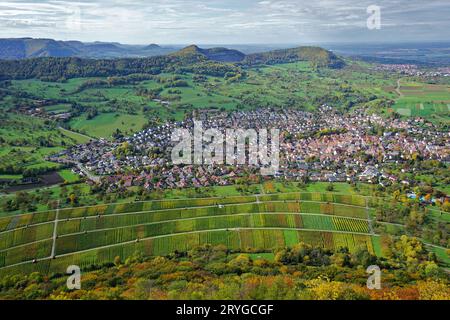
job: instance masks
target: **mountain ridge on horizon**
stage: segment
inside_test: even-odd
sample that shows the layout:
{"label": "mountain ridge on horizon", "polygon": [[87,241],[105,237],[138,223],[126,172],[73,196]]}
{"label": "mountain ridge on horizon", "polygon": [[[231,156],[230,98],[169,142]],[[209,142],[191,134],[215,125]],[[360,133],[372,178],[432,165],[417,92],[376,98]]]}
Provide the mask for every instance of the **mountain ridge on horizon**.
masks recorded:
{"label": "mountain ridge on horizon", "polygon": [[[114,41],[94,41],[86,42],[78,40],[59,40],[48,38],[19,37],[21,38],[0,38],[0,59],[5,60],[13,60],[44,57],[74,57],[99,59],[108,58],[142,58],[175,53],[190,47],[194,46],[198,48],[198,52],[207,55],[217,55],[217,49],[226,50],[235,57],[229,62],[233,62],[242,60],[242,54],[247,55],[257,53],[267,52],[276,50],[306,46],[318,46],[318,44],[255,44],[191,44],[158,44],[154,43],[144,44],[125,44]],[[219,62],[224,59],[218,59]]]}
{"label": "mountain ridge on horizon", "polygon": [[7,60],[12,60],[43,57],[69,57],[92,58],[108,58],[139,57],[147,57],[167,54],[178,50],[178,48],[169,46],[162,46],[152,43],[145,45],[129,45],[116,42],[105,42],[101,41],[87,42],[72,40],[65,41],[48,38],[38,38],[25,37],[21,38],[0,38],[0,59]]}
{"label": "mountain ridge on horizon", "polygon": [[[253,53],[247,54],[235,49],[231,49],[224,47],[212,47],[202,48],[194,44],[183,47],[172,46],[168,47],[162,46],[152,43],[148,45],[126,45],[115,42],[104,42],[100,41],[90,42],[83,42],[75,40],[66,41],[43,38],[38,39],[26,37],[27,38],[8,38],[0,39],[0,60],[20,60],[32,58],[52,57],[55,58],[70,58],[74,57],[83,58],[103,59],[116,58],[146,58],[166,55],[185,58],[192,57],[200,57],[213,61],[229,63],[240,63],[248,65],[264,63],[277,63],[277,61],[292,61],[306,59],[315,59],[314,55],[321,56],[322,62],[325,64],[332,60],[339,60],[333,53],[325,49],[319,47],[301,46],[293,48],[282,49],[278,48],[260,48],[265,50],[258,51]],[[306,50],[310,52],[305,55]]]}
{"label": "mountain ridge on horizon", "polygon": [[[0,60],[13,60],[44,57],[74,57],[99,59],[108,58],[142,58],[175,53],[193,45],[181,44],[158,44],[154,43],[144,44],[125,44],[114,41],[92,41],[86,42],[78,40],[59,40],[48,38],[19,37],[21,38],[0,38]],[[212,54],[211,49],[215,49],[219,48],[228,50],[235,55],[236,59],[231,60],[236,61],[241,60],[242,54],[246,54],[269,51],[277,49],[294,47],[296,45],[268,45],[262,44],[254,45],[228,45],[196,44],[195,46],[206,55]],[[234,47],[229,49],[228,46]]]}

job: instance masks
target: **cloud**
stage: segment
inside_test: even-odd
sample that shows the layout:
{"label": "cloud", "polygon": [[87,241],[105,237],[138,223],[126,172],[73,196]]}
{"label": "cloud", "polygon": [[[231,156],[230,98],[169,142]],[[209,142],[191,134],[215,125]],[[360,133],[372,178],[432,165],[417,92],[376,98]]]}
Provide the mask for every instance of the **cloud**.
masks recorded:
{"label": "cloud", "polygon": [[[13,1],[0,2],[0,37],[32,36],[37,37],[52,37],[60,39],[78,39],[86,41],[99,40],[132,43],[289,43],[332,41],[380,41],[388,37],[397,41],[418,40],[450,40],[450,34],[442,31],[450,29],[450,4],[448,0],[313,0],[145,0],[93,0],[65,1],[51,0],[35,1],[29,0]],[[366,28],[366,8],[372,4],[380,5],[382,12],[382,30],[371,31]]]}

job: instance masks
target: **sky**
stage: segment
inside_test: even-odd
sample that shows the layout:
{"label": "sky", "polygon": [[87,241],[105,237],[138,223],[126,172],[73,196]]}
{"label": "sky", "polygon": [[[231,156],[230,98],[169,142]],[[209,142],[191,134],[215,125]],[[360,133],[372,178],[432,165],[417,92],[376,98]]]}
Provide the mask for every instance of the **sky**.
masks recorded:
{"label": "sky", "polygon": [[[299,43],[341,42],[395,42],[450,41],[450,0],[145,0],[118,0],[68,1],[48,0],[40,1],[22,0],[18,1],[0,0],[0,38],[32,37],[39,38],[52,38],[60,40],[111,41],[132,44],[147,44],[151,43],[166,44],[276,44]],[[374,21],[373,11],[366,11],[371,4],[380,7],[380,28],[368,28],[366,20]]]}

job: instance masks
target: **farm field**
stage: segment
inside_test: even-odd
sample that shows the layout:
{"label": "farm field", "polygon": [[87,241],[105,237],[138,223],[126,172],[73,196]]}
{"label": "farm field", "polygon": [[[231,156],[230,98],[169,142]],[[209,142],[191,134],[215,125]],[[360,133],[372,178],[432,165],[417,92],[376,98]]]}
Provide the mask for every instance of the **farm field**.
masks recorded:
{"label": "farm field", "polygon": [[450,120],[450,87],[447,85],[437,85],[413,82],[402,83],[399,89],[402,95],[397,99],[393,109],[402,116],[411,117],[423,117],[434,121],[449,122]]}
{"label": "farm field", "polygon": [[[12,272],[30,272],[35,269],[45,273],[63,272],[68,264],[77,264],[85,268],[110,262],[118,256],[124,259],[138,251],[147,256],[166,255],[175,251],[182,252],[201,244],[224,245],[236,252],[245,252],[250,249],[265,255],[278,247],[289,247],[301,242],[330,249],[348,248],[352,253],[361,248],[378,255],[382,254],[378,237],[370,228],[372,206],[378,200],[356,195],[343,195],[328,193],[281,193],[255,196],[237,196],[196,199],[169,199],[129,203],[122,203],[58,210],[0,218],[0,275]],[[56,259],[49,259],[54,240]],[[440,259],[444,259],[445,251],[436,249]],[[53,239],[56,217],[58,221],[56,231],[57,237]]]}
{"label": "farm field", "polygon": [[[88,206],[84,206],[73,208],[64,208],[60,209],[60,214],[62,218],[70,218],[87,216],[91,216],[120,213],[146,211],[162,209],[169,209],[200,206],[215,206],[220,204],[243,203],[254,203],[258,201],[275,201],[280,202],[289,201],[294,202],[302,200],[306,202],[301,205],[307,209],[307,201],[320,202],[324,210],[330,202],[359,206],[364,208],[366,198],[360,195],[349,195],[326,193],[292,192],[294,193],[263,195],[252,195],[244,196],[234,195],[218,197],[190,198],[186,195],[180,198],[130,202],[125,201],[117,203]],[[369,207],[382,200],[381,198],[367,197]],[[320,209],[320,205],[309,204],[316,214]],[[60,191],[59,188],[51,188],[58,197]],[[362,209],[358,209],[359,216],[366,217]],[[338,215],[340,209],[336,207],[335,211]],[[2,216],[15,216],[12,214],[5,214]],[[80,187],[82,192],[88,191]],[[49,212],[47,209],[40,212]],[[39,211],[34,214],[39,214]]]}
{"label": "farm field", "polygon": [[[77,253],[59,256],[55,260],[44,259],[34,264],[26,263],[19,266],[0,269],[0,275],[21,272],[27,273],[37,271],[44,273],[52,273],[63,272],[68,265],[76,264],[83,268],[113,261],[116,256],[128,257],[136,252],[140,252],[147,256],[165,255],[175,251],[185,251],[198,245],[208,243],[214,245],[223,244],[231,250],[239,252],[248,248],[268,249],[276,247],[289,246],[299,242],[304,242],[330,249],[338,249],[342,247],[346,247],[353,252],[358,249],[364,248],[373,253],[372,241],[370,235],[337,234],[329,232],[317,232],[294,230],[281,230],[263,229],[257,230],[232,229],[228,230],[218,230],[157,237],[143,240],[138,242],[134,241]],[[37,253],[35,243],[26,252]],[[12,262],[24,260],[24,255],[15,258]]]}
{"label": "farm field", "polygon": [[[357,187],[357,191],[347,183],[334,183],[334,188],[333,192],[326,191],[327,183],[321,182],[309,183],[303,188],[292,182],[281,183],[275,182],[266,182],[262,184],[255,184],[251,186],[251,192],[245,194],[240,190],[238,185],[218,186],[213,186],[209,188],[200,190],[196,190],[192,188],[180,189],[168,189],[161,192],[156,191],[150,194],[149,199],[170,199],[171,202],[174,199],[211,198],[218,197],[241,197],[244,195],[267,194],[272,196],[277,194],[286,193],[303,193],[305,198],[307,193],[326,193],[338,195],[359,195],[372,196],[374,188],[370,185],[359,183]],[[73,192],[74,186],[82,191],[79,200],[79,205],[81,206],[98,204],[102,203],[90,194],[89,189],[89,185],[81,182],[66,186],[68,192]],[[56,200],[60,199],[61,191],[61,186],[56,185],[46,188],[53,193],[49,196],[52,200]],[[113,202],[127,203],[135,201],[135,197],[130,197],[126,198],[118,198]],[[35,212],[48,211],[48,206],[38,204]],[[23,210],[19,211],[5,213],[0,211],[0,217],[6,215],[11,215],[28,212]],[[40,189],[36,189],[28,191],[33,195],[38,195]],[[8,198],[13,197],[13,195],[4,195],[3,198]],[[291,201],[298,199],[290,197]],[[289,200],[287,198],[279,199],[282,200]],[[266,190],[273,190],[270,193]],[[329,195],[327,199],[331,199]]]}

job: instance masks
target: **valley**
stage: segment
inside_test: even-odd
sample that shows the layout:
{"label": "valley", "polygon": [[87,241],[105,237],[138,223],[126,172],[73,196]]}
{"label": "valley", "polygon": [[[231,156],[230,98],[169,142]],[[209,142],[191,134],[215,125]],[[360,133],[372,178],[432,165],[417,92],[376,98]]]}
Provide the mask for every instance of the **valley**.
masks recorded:
{"label": "valley", "polygon": [[[201,274],[204,284],[214,283],[212,292],[199,285],[199,298],[234,297],[215,288],[247,283],[243,275],[249,274],[264,287],[269,276],[283,283],[285,297],[318,298],[315,288],[327,285],[316,277],[324,273],[349,291],[354,299],[382,298],[362,287],[364,271],[371,264],[382,265],[389,291],[403,298],[402,286],[419,293],[423,285],[435,286],[437,294],[447,294],[449,258],[449,116],[449,79],[430,67],[411,73],[409,67],[388,67],[340,56],[318,47],[303,47],[247,54],[232,49],[190,46],[169,53],[145,58],[86,59],[70,56],[0,61],[0,183],[0,299],[26,295],[34,299],[95,297],[105,299],[107,288],[113,288],[116,299],[185,297],[182,292],[192,292],[193,279]],[[173,146],[170,136],[178,127],[191,131],[194,121],[203,121],[205,128],[259,128],[281,128],[280,166],[273,176],[263,176],[253,165],[173,165],[170,157]],[[78,265],[89,278],[103,279],[79,294],[61,289],[68,265]],[[155,281],[155,290],[143,291],[135,278]],[[274,297],[267,289],[257,297]],[[20,279],[25,286],[14,288],[15,279]]]}

